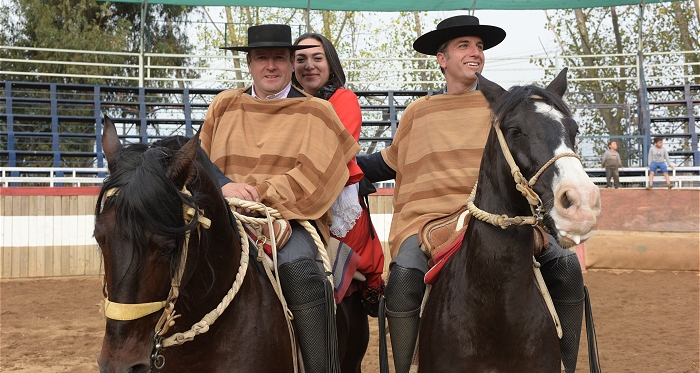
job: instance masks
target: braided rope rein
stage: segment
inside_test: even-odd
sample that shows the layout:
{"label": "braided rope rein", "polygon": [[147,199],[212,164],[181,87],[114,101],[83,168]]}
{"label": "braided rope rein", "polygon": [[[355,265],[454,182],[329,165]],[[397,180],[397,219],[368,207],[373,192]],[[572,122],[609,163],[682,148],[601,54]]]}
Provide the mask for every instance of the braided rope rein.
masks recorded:
{"label": "braided rope rein", "polygon": [[[202,320],[194,324],[188,331],[184,332],[176,333],[162,340],[161,344],[162,348],[181,344],[193,340],[196,335],[206,333],[219,317],[226,309],[239,291],[248,269],[249,255],[249,243],[247,239],[241,223],[237,221],[237,228],[240,235],[241,233],[241,247],[242,251],[239,268],[232,286],[222,300],[215,309],[205,315]],[[174,319],[180,316],[175,314],[174,309],[174,301],[169,304],[156,326],[156,335],[162,337],[175,322]],[[185,248],[188,246],[189,233],[186,235]],[[180,276],[184,270],[184,264],[179,268]]]}

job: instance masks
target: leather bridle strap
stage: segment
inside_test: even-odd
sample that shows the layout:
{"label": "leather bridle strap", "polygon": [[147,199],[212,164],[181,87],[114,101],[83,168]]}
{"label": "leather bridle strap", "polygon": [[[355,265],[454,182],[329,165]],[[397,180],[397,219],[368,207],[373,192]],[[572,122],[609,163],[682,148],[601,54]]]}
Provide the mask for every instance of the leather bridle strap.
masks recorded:
{"label": "leather bridle strap", "polygon": [[510,151],[500,127],[500,122],[494,118],[493,126],[498,138],[501,149],[510,168],[511,175],[516,183],[516,188],[527,200],[530,206],[533,216],[518,216],[511,218],[506,215],[498,215],[489,213],[479,209],[475,206],[474,202],[477,186],[476,182],[467,201],[468,210],[478,219],[489,223],[495,226],[499,226],[504,229],[513,225],[538,225],[542,219],[542,212],[543,204],[539,196],[532,188],[537,181],[541,174],[557,160],[564,157],[574,157],[580,160],[580,157],[574,153],[563,153],[556,155],[543,165],[539,170],[529,181],[523,176]]}

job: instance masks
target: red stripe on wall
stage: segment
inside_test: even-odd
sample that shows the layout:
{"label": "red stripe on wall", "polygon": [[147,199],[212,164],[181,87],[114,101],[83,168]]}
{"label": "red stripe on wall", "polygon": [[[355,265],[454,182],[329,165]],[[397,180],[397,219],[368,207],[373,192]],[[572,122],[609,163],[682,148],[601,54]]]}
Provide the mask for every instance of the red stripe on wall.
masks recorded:
{"label": "red stripe on wall", "polygon": [[101,187],[97,186],[91,186],[87,187],[0,187],[0,196],[68,196],[91,195],[98,195]]}

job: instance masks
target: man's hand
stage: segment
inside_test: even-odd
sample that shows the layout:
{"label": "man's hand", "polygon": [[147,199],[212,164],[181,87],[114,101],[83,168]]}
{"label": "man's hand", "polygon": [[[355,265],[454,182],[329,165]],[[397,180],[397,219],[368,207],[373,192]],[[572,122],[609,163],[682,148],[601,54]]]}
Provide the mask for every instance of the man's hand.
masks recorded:
{"label": "man's hand", "polygon": [[[228,183],[221,187],[222,193],[225,198],[238,198],[242,200],[259,202],[259,195],[257,191],[253,186],[243,183]],[[236,211],[241,214],[249,216],[256,216],[260,214],[257,211],[251,210],[247,208],[236,208]]]}

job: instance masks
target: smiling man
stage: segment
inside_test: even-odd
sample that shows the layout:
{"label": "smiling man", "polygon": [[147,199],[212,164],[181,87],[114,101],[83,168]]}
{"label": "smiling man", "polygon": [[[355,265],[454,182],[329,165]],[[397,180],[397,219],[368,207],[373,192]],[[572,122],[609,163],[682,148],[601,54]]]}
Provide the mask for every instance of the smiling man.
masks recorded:
{"label": "smiling man", "polygon": [[[357,161],[368,179],[373,182],[395,179],[393,202],[394,209],[389,237],[392,260],[385,290],[385,306],[391,339],[395,369],[397,373],[407,373],[412,363],[420,320],[421,303],[425,288],[424,277],[429,268],[429,260],[433,254],[421,241],[421,228],[428,222],[445,217],[464,205],[477,179],[484,147],[491,128],[491,112],[484,96],[479,90],[477,72],[482,73],[485,61],[484,51],[496,46],[505,39],[506,33],[499,27],[479,24],[478,18],[470,15],[460,15],[441,20],[436,29],[421,36],[413,44],[414,50],[427,55],[435,55],[446,80],[446,87],[435,94],[426,96],[410,104],[404,112],[392,144],[381,152],[358,157]],[[560,344],[566,372],[575,372],[582,318],[584,295],[582,273],[575,253],[561,248],[550,235],[550,247],[537,257],[561,322],[564,334]]]}
{"label": "smiling man", "polygon": [[[259,25],[248,28],[248,45],[224,48],[247,52],[248,68],[254,83],[248,88],[227,90],[217,95],[210,105],[200,132],[202,147],[219,170],[219,181],[224,196],[259,202],[278,210],[291,227],[291,236],[282,250],[278,252],[278,271],[283,292],[292,313],[306,372],[339,372],[332,286],[315,261],[317,248],[311,236],[296,220],[312,221],[327,244],[329,236],[329,209],[349,179],[347,164],[360,149],[354,139],[346,130],[329,102],[309,96],[291,86],[293,51],[314,46],[293,46],[290,28],[286,25]],[[242,209],[243,214],[253,214]]]}

